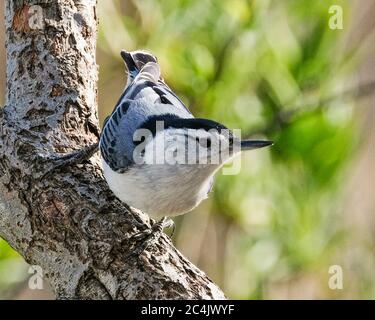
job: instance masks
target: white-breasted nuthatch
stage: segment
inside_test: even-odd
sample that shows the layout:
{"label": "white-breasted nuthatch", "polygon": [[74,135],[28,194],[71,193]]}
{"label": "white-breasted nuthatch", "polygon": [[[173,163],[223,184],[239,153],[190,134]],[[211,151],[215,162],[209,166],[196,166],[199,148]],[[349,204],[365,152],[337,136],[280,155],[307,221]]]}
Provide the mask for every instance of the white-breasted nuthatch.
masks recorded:
{"label": "white-breasted nuthatch", "polygon": [[[212,186],[214,174],[230,159],[241,151],[264,147],[273,144],[269,141],[245,140],[240,141],[223,125],[211,120],[194,118],[186,106],[167,85],[162,78],[156,57],[149,53],[143,51],[127,52],[122,50],[121,55],[127,67],[128,75],[127,85],[111,115],[106,119],[100,140],[100,149],[103,160],[104,176],[110,188],[119,199],[129,205],[141,210],[154,218],[184,214],[190,211],[206,198]],[[160,156],[163,161],[154,160]],[[175,161],[168,161],[174,157]],[[215,157],[219,161],[212,161]]]}

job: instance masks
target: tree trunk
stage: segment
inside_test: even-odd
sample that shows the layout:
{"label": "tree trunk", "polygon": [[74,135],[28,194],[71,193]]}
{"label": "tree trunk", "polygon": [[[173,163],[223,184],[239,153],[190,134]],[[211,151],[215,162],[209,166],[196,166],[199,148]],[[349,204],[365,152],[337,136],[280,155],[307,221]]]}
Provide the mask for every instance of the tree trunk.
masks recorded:
{"label": "tree trunk", "polygon": [[179,298],[214,299],[224,298],[222,291],[174,248],[168,237],[164,235],[138,257],[129,256],[134,245],[133,235],[150,227],[149,218],[142,213],[128,208],[113,196],[103,178],[98,154],[82,164],[63,168],[48,176],[43,176],[52,166],[52,159],[73,152],[98,141],[97,94],[97,66],[95,60],[97,21],[95,0],[6,0],[7,87],[6,105],[0,112],[0,235],[31,264],[41,266],[58,298],[83,299],[171,299]]}

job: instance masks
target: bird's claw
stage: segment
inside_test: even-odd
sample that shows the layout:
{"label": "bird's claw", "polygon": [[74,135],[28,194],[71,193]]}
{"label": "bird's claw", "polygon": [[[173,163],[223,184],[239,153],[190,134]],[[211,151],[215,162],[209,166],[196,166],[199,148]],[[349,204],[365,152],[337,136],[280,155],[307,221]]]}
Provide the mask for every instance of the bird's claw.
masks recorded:
{"label": "bird's claw", "polygon": [[64,155],[60,157],[50,158],[48,159],[48,163],[50,164],[48,168],[42,176],[41,178],[45,178],[61,168],[81,163],[86,160],[92,157],[92,156],[98,149],[98,143],[95,143],[84,148],[80,150]]}
{"label": "bird's claw", "polygon": [[175,229],[175,225],[172,219],[164,217],[162,219],[156,222],[148,229],[137,234],[132,237],[133,240],[136,240],[136,242],[142,242],[133,249],[130,254],[125,257],[128,258],[131,256],[135,256],[137,257],[143,253],[147,248],[158,240],[162,234],[165,228],[172,228],[171,238],[173,236]]}
{"label": "bird's claw", "polygon": [[173,220],[170,218],[164,217],[158,222],[154,224],[156,224],[162,221],[163,219],[162,226],[162,230],[167,229],[172,229],[171,233],[169,237],[172,238],[174,234],[175,230],[175,224]]}

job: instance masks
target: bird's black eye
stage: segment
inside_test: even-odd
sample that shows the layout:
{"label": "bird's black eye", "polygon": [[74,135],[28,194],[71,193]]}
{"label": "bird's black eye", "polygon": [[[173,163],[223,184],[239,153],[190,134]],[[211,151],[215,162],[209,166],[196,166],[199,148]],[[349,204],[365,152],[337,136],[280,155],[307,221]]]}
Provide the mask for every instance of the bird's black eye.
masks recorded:
{"label": "bird's black eye", "polygon": [[170,102],[165,96],[161,96],[160,99],[162,104],[170,104]]}

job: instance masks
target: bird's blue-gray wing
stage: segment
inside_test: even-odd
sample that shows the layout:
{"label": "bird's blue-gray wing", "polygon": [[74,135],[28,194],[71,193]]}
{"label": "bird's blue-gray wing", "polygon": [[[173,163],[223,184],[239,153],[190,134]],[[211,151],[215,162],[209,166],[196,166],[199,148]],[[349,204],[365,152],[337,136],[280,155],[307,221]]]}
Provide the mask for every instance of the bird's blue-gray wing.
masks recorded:
{"label": "bird's blue-gray wing", "polygon": [[103,158],[113,171],[122,172],[127,170],[130,166],[134,165],[133,153],[135,146],[133,138],[135,131],[139,128],[151,117],[156,115],[171,114],[183,118],[189,118],[193,117],[186,107],[181,101],[169,88],[164,82],[160,81],[160,70],[158,64],[149,61],[142,69],[130,85],[126,88],[114,110],[109,118],[105,123],[100,142],[100,148]]}
{"label": "bird's blue-gray wing", "polygon": [[121,134],[119,127],[121,119],[122,114],[126,114],[127,110],[133,101],[130,100],[122,100],[116,109],[105,123],[100,139],[100,149],[102,156],[104,160],[108,165],[111,169],[117,172],[123,172],[134,163],[132,157],[131,150],[120,148]]}

